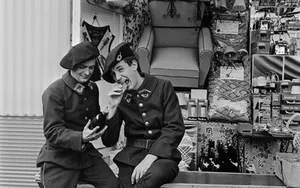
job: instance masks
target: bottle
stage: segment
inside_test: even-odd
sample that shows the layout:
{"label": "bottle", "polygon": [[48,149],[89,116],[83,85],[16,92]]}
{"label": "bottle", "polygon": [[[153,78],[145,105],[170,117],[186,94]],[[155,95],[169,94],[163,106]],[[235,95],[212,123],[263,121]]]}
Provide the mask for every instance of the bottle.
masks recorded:
{"label": "bottle", "polygon": [[197,99],[189,99],[188,106],[188,119],[191,120],[197,120],[197,114],[198,116],[197,107]]}
{"label": "bottle", "polygon": [[215,148],[214,144],[215,142],[213,140],[209,139],[208,144],[208,162],[209,164],[208,171],[214,171],[214,158]]}
{"label": "bottle", "polygon": [[204,152],[204,153],[203,167],[202,171],[209,171],[210,161],[209,163],[208,152],[207,150],[205,151]]}
{"label": "bottle", "polygon": [[219,166],[218,171],[222,171],[221,172],[225,170],[223,170],[224,168],[224,164],[225,154],[223,142],[220,140],[218,140],[217,143],[217,150],[219,157],[218,155],[219,159],[217,163],[221,166]]}
{"label": "bottle", "polygon": [[215,148],[215,141],[211,140],[210,140],[209,144],[210,148],[208,149],[210,149],[209,153],[209,157],[214,158]]}
{"label": "bottle", "polygon": [[189,165],[189,170],[191,171],[195,171],[196,169],[196,164],[197,166],[195,159],[195,153],[191,153],[191,161]]}
{"label": "bottle", "polygon": [[200,151],[200,153],[198,161],[198,167],[200,170],[198,171],[202,171],[203,170],[203,166],[204,154],[204,150],[205,146],[203,144]]}
{"label": "bottle", "polygon": [[94,129],[95,127],[99,126],[99,129],[96,131],[98,132],[102,130],[105,126],[105,124],[107,113],[103,114],[101,111],[99,114],[94,117],[91,121],[90,125],[90,129]]}
{"label": "bottle", "polygon": [[208,143],[204,149],[204,153],[203,151],[204,154],[202,162],[202,171],[209,171],[209,167],[210,163],[208,155],[208,149],[209,151],[208,145]]}
{"label": "bottle", "polygon": [[232,165],[231,166],[231,170],[229,171],[233,172],[237,172],[239,171],[238,166],[237,150],[234,148],[231,141],[228,141],[228,156],[230,161]]}
{"label": "bottle", "polygon": [[220,165],[221,165],[221,161],[218,150],[216,148],[215,152],[215,156],[214,159],[215,157],[214,164],[214,171],[219,171]]}

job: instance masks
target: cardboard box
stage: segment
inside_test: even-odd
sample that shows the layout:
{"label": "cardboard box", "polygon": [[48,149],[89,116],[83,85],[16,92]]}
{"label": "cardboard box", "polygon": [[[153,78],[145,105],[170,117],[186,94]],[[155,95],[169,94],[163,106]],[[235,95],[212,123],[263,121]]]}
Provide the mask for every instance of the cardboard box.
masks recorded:
{"label": "cardboard box", "polygon": [[298,104],[299,105],[288,104],[285,104],[281,105],[281,111],[285,112],[283,113],[288,112],[299,112],[300,110],[300,105]]}
{"label": "cardboard box", "polygon": [[296,104],[299,104],[300,102],[300,96],[299,94],[295,94],[283,93],[282,96],[282,101],[290,104],[293,103],[295,104],[295,102],[299,102]]}
{"label": "cardboard box", "polygon": [[258,43],[253,43],[252,46],[252,50],[253,54],[270,54],[270,43],[268,42],[256,42]]}
{"label": "cardboard box", "polygon": [[273,106],[272,108],[271,115],[271,119],[276,119],[280,114],[280,106]]}
{"label": "cardboard box", "polygon": [[191,99],[196,99],[204,101],[207,100],[207,90],[205,89],[191,89]]}
{"label": "cardboard box", "polygon": [[277,106],[281,104],[281,97],[280,93],[272,93],[272,97],[270,98],[272,98],[271,105],[273,106]]}
{"label": "cardboard box", "polygon": [[251,136],[253,133],[253,124],[246,122],[239,122],[237,128],[237,132],[238,132],[243,135],[247,135]]}
{"label": "cardboard box", "polygon": [[271,121],[271,110],[270,108],[268,109],[260,110],[254,109],[253,112],[253,122],[256,123],[267,123]]}
{"label": "cardboard box", "polygon": [[257,30],[256,35],[257,42],[270,42],[271,36],[271,31],[269,30]]}
{"label": "cardboard box", "polygon": [[300,161],[296,159],[298,159],[298,154],[288,153],[278,153],[277,152],[276,157],[275,174],[289,187],[300,187]]}
{"label": "cardboard box", "polygon": [[271,95],[269,94],[265,94],[267,95],[253,95],[253,109],[257,109],[261,110],[264,109],[262,110],[270,109],[271,107]]}

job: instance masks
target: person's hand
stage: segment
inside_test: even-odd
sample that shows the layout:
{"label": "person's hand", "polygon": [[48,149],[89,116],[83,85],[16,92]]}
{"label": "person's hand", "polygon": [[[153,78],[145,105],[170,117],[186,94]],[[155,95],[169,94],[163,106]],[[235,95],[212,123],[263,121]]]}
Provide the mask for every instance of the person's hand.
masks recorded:
{"label": "person's hand", "polygon": [[152,164],[157,158],[157,156],[150,154],[148,154],[135,168],[133,171],[131,178],[131,183],[134,184],[138,182],[139,180],[146,172]]}
{"label": "person's hand", "polygon": [[118,106],[121,101],[123,94],[125,90],[123,86],[120,84],[115,84],[113,88],[108,93],[109,100],[108,105],[108,114],[107,119],[110,119],[114,114]]}
{"label": "person's hand", "polygon": [[104,133],[107,128],[107,126],[106,126],[100,131],[98,131],[100,127],[98,126],[94,127],[96,128],[90,129],[89,127],[91,123],[91,120],[89,120],[85,126],[82,133],[82,142],[84,143],[88,143],[86,142],[92,141],[97,139]]}

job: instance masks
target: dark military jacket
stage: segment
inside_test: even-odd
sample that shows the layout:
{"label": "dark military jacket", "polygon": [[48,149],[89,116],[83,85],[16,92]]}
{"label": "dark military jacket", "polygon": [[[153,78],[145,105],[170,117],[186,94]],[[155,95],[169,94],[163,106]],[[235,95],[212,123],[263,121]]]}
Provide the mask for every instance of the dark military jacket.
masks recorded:
{"label": "dark military jacket", "polygon": [[105,133],[102,137],[103,144],[107,146],[112,146],[118,141],[120,130],[123,120],[125,125],[124,129],[127,139],[150,139],[155,140],[150,149],[145,149],[128,145],[114,157],[114,161],[136,166],[148,154],[152,154],[157,156],[160,158],[172,159],[179,162],[181,159],[181,155],[177,148],[185,132],[185,128],[179,104],[178,99],[172,85],[169,81],[162,80],[147,74],[142,74],[145,78],[140,88],[136,91],[129,91],[125,92],[119,105],[116,114],[111,119],[107,120],[108,127]]}
{"label": "dark military jacket", "polygon": [[37,167],[41,166],[45,162],[51,162],[66,168],[75,169],[81,169],[92,166],[91,157],[90,155],[102,157],[102,155],[89,143],[85,145],[82,144],[82,131],[87,122],[100,112],[99,99],[99,93],[97,85],[91,81],[84,86],[76,81],[70,74],[70,72],[67,72],[59,79],[50,85],[44,92],[42,97],[44,121],[44,134],[46,138],[46,142],[42,148],[37,159]]}

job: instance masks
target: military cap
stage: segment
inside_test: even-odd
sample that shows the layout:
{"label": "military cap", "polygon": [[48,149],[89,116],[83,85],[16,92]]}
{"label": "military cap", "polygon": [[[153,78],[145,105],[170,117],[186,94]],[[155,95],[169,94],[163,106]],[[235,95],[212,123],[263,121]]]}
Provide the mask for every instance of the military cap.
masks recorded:
{"label": "military cap", "polygon": [[60,64],[63,68],[71,70],[75,67],[74,66],[80,63],[86,62],[86,61],[97,58],[99,55],[99,51],[97,47],[92,43],[87,41],[84,41],[72,47],[69,51],[62,59],[60,62]]}
{"label": "military cap", "polygon": [[105,67],[104,65],[103,79],[110,83],[114,83],[115,81],[112,76],[111,73],[111,69],[119,62],[125,59],[125,58],[134,56],[134,54],[128,43],[124,42],[122,42],[113,49],[110,51],[111,52],[107,55]]}

